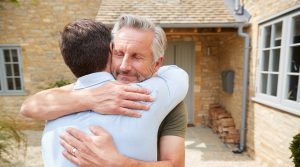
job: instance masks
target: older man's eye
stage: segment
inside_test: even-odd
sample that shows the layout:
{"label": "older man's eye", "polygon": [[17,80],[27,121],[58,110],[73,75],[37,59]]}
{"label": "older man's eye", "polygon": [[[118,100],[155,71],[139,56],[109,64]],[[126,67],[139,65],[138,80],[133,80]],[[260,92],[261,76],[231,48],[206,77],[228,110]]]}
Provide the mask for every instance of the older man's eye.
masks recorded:
{"label": "older man's eye", "polygon": [[141,60],[143,58],[141,56],[135,55],[132,57],[137,60]]}

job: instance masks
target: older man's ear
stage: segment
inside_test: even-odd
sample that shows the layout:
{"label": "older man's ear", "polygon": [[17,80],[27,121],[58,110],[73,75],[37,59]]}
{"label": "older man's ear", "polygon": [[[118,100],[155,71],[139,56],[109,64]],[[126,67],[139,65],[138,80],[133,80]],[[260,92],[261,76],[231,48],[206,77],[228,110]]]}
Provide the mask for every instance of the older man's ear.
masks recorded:
{"label": "older man's ear", "polygon": [[160,57],[159,59],[155,61],[155,71],[156,71],[163,65],[164,57]]}

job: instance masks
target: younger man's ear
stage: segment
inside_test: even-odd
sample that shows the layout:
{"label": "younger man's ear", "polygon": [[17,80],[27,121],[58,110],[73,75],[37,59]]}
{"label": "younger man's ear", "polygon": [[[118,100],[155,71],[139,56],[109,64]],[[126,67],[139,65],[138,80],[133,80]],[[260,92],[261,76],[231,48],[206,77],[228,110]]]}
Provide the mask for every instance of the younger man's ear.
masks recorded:
{"label": "younger man's ear", "polygon": [[113,42],[110,42],[110,48],[109,46],[110,50],[110,53],[113,54],[114,45]]}

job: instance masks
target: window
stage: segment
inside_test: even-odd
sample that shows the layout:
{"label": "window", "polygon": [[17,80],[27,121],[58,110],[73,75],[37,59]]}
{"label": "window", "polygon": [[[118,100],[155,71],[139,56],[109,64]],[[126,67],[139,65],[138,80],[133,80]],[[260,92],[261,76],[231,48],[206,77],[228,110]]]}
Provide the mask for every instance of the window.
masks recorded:
{"label": "window", "polygon": [[11,46],[0,46],[0,94],[3,95],[18,95],[22,93],[23,93],[23,84],[21,70],[21,58],[20,51],[19,47]]}
{"label": "window", "polygon": [[260,25],[259,36],[259,56],[257,70],[257,81],[256,100],[265,102],[267,104],[290,112],[295,114],[300,115],[300,65],[300,12],[292,13]]}

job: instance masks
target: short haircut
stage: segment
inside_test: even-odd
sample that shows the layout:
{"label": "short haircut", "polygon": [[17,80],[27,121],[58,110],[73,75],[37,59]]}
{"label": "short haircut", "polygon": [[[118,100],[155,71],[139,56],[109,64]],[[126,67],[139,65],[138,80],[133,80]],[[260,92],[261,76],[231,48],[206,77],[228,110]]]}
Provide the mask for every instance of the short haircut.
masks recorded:
{"label": "short haircut", "polygon": [[124,27],[133,28],[133,29],[142,30],[149,30],[153,32],[154,33],[154,37],[152,43],[152,52],[154,59],[154,60],[158,60],[158,58],[163,57],[167,46],[167,42],[166,35],[162,28],[158,26],[157,26],[151,21],[144,17],[127,14],[128,15],[122,15],[114,26],[112,32],[113,39],[117,33]]}
{"label": "short haircut", "polygon": [[65,63],[76,77],[80,77],[92,73],[102,71],[106,68],[110,51],[111,34],[108,28],[104,24],[88,19],[80,19],[66,25],[63,30],[61,34],[60,47],[61,53],[64,59]]}

